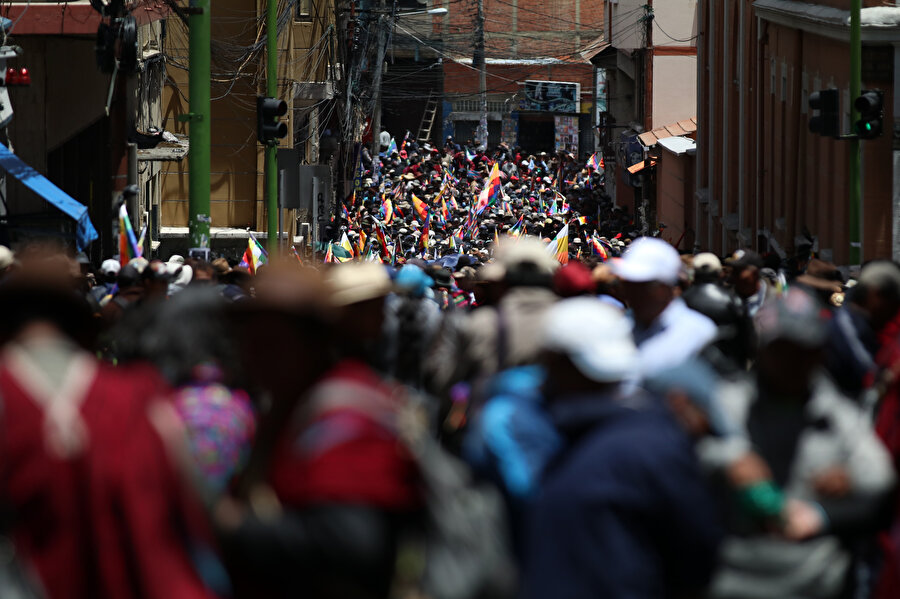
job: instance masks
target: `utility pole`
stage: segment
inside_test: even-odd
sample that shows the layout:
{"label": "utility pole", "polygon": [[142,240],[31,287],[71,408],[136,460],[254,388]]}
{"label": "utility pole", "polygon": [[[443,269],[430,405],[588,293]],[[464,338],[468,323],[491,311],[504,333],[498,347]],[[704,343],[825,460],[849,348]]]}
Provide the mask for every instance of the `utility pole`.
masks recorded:
{"label": "utility pole", "polygon": [[375,64],[376,71],[373,86],[375,90],[375,108],[371,128],[373,136],[373,148],[372,155],[374,159],[378,156],[380,149],[379,135],[381,131],[382,107],[382,79],[384,68],[384,60],[386,48],[386,38],[384,13],[386,9],[385,0],[380,0],[380,7],[381,11],[376,22],[378,38],[377,60]]}
{"label": "utility pole", "polygon": [[210,98],[211,56],[210,42],[211,34],[211,0],[190,0],[189,23],[189,113],[183,120],[189,121],[189,229],[191,248],[209,249],[210,229],[210,169],[210,130],[211,102]]}
{"label": "utility pole", "polygon": [[477,7],[477,19],[475,31],[475,50],[473,60],[473,65],[479,69],[479,87],[481,111],[481,115],[478,129],[477,144],[487,147],[488,137],[487,108],[486,81],[486,66],[484,29],[485,25],[484,10],[484,0],[478,0]]}
{"label": "utility pole", "polygon": [[[267,144],[265,148],[265,180],[264,193],[267,209],[267,233],[268,249],[270,253],[277,252],[280,234],[279,227],[278,177],[277,166],[277,140]],[[271,98],[278,98],[278,61],[277,16],[278,0],[267,0],[266,28],[267,36],[267,96]]]}
{"label": "utility pole", "polygon": [[[849,237],[850,241],[849,262],[850,266],[858,266],[862,264],[861,203],[861,161],[860,140],[855,134],[850,140],[849,188],[849,220],[850,226]],[[861,90],[861,0],[851,0],[850,17],[850,96],[855,105],[855,99],[859,97]],[[859,117],[858,111],[854,104],[851,110],[851,123],[856,123]]]}

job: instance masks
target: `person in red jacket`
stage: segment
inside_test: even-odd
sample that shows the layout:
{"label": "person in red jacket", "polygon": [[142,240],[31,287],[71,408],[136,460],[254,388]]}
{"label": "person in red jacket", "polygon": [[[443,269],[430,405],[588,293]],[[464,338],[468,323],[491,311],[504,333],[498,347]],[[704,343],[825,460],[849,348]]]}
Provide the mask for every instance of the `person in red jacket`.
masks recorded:
{"label": "person in red jacket", "polygon": [[97,325],[86,302],[73,291],[59,260],[40,258],[0,285],[0,348],[0,506],[11,517],[3,532],[12,539],[24,566],[33,570],[49,599],[205,599],[212,596],[195,569],[191,554],[191,540],[202,541],[207,533],[201,509],[174,459],[178,451],[178,419],[167,397],[168,389],[154,370],[146,366],[116,368],[99,362],[91,353]]}
{"label": "person in red jacket", "polygon": [[301,271],[289,265],[273,266],[257,278],[255,300],[237,308],[244,362],[256,384],[270,396],[270,407],[264,411],[250,462],[233,497],[223,500],[215,511],[229,562],[238,579],[238,597],[387,598],[393,577],[398,535],[407,520],[419,507],[416,464],[397,434],[398,409],[393,389],[366,363],[380,336],[384,299],[391,286],[384,267],[371,263],[351,263],[334,267],[327,289],[313,271]]}
{"label": "person in red jacket", "polygon": [[[854,300],[864,312],[871,327],[878,335],[878,350],[875,356],[875,368],[868,378],[869,390],[861,395],[867,409],[876,408],[874,416],[876,432],[887,448],[893,460],[895,471],[900,472],[900,270],[895,263],[883,260],[870,262],[860,273],[859,285],[852,291],[856,296]],[[887,599],[900,595],[900,503],[894,503],[893,522],[878,536],[877,583],[872,596],[878,599]]]}

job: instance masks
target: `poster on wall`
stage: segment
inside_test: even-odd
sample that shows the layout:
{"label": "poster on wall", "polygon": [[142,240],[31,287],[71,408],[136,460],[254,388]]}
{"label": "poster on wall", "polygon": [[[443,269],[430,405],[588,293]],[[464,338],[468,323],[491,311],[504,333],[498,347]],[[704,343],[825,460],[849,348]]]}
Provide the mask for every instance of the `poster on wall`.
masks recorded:
{"label": "poster on wall", "polygon": [[579,150],[579,136],[578,117],[554,115],[555,131],[555,148],[557,152],[561,151],[577,155]]}
{"label": "poster on wall", "polygon": [[518,119],[511,116],[505,116],[502,121],[501,141],[511,147],[518,145]]}
{"label": "poster on wall", "polygon": [[526,111],[533,111],[567,113],[577,113],[581,111],[580,92],[580,84],[571,82],[525,80],[524,98],[520,102],[520,109]]}
{"label": "poster on wall", "polygon": [[600,115],[603,113],[608,112],[607,91],[606,69],[596,69],[595,109],[595,113],[596,117],[595,121],[595,125],[600,124]]}

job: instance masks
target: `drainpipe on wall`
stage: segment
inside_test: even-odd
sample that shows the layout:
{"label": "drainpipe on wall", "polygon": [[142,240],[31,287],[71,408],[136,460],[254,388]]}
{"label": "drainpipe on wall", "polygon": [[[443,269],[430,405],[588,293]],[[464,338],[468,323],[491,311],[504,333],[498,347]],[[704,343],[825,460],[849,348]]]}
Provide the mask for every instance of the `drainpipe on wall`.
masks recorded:
{"label": "drainpipe on wall", "polygon": [[[723,131],[722,136],[722,175],[719,219],[720,223],[721,250],[719,253],[723,255],[727,253],[728,232],[725,224],[727,220],[729,208],[728,202],[730,175],[730,107],[732,83],[732,75],[730,67],[732,50],[730,43],[725,43],[723,50],[723,66],[722,87],[723,91],[722,114]],[[723,31],[727,39],[733,39],[734,31],[728,36],[731,19],[731,6],[732,0],[724,0]]]}
{"label": "drainpipe on wall", "polygon": [[745,192],[747,175],[745,166],[746,152],[745,144],[746,140],[746,85],[745,50],[746,46],[745,13],[743,5],[741,4],[739,18],[738,69],[739,91],[739,135],[738,148],[739,154],[738,175],[739,179],[738,186],[738,241],[741,248],[749,246],[748,240],[744,239],[743,234],[745,222]]}
{"label": "drainpipe on wall", "polygon": [[[709,191],[707,199],[707,232],[706,249],[712,252],[713,244],[713,224],[712,207],[714,200],[715,164],[716,152],[714,152],[716,127],[715,122],[715,109],[717,94],[717,81],[715,65],[711,59],[710,69],[708,119],[710,150],[708,154],[708,183],[707,187]],[[710,0],[709,9],[710,31],[715,30],[717,26],[715,9],[717,0]],[[710,48],[710,58],[715,56],[715,48]]]}
{"label": "drainpipe on wall", "polygon": [[762,173],[762,130],[764,75],[764,56],[763,45],[765,21],[757,16],[757,62],[756,95],[757,99],[756,108],[756,129],[755,133],[756,155],[756,162],[754,175],[757,179],[755,186],[754,225],[754,234],[753,247],[759,253],[759,231],[763,229],[760,219],[760,209],[762,193],[761,177]]}
{"label": "drainpipe on wall", "polygon": [[[892,151],[893,159],[892,212],[893,233],[892,238],[892,257],[894,261],[900,260],[900,147],[895,133]],[[894,80],[893,103],[893,115],[892,130],[896,132],[900,123],[900,91],[897,86],[900,81],[900,44],[894,44]]]}
{"label": "drainpipe on wall", "polygon": [[[702,33],[697,42],[697,65],[696,96],[698,103],[703,101],[703,82],[705,78],[705,63],[708,45],[715,37],[711,30],[707,29],[705,36],[702,32],[703,28],[702,23],[698,23],[698,30]],[[700,220],[701,207],[697,193],[701,187],[702,183],[701,177],[702,171],[700,156],[695,160],[694,211],[694,231],[692,253],[697,248],[699,240]],[[710,153],[709,141],[704,139],[707,125],[698,113],[697,136],[698,145],[702,144],[703,152]],[[704,14],[703,8],[705,0],[697,0],[697,19],[700,20]],[[708,188],[708,181],[706,187]]]}

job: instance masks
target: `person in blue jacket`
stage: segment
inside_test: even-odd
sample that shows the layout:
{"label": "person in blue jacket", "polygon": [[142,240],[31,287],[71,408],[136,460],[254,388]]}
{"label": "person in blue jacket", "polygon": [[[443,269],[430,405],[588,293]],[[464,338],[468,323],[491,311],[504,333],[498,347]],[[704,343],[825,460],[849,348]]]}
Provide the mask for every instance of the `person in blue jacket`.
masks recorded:
{"label": "person in blue jacket", "polygon": [[550,416],[564,439],[565,448],[548,467],[538,496],[529,514],[522,595],[525,599],[554,597],[564,599],[679,597],[702,593],[712,573],[721,536],[716,507],[702,479],[691,443],[657,398],[624,383],[635,372],[637,357],[628,321],[620,312],[589,297],[560,301],[545,318],[542,360],[547,377],[543,387]]}
{"label": "person in blue jacket", "polygon": [[473,419],[463,445],[463,456],[478,474],[491,480],[502,492],[506,501],[516,555],[521,558],[524,518],[537,492],[545,467],[561,448],[562,440],[543,404],[541,389],[546,374],[540,366],[532,365],[505,370],[495,376],[488,389],[488,399],[481,410]]}

